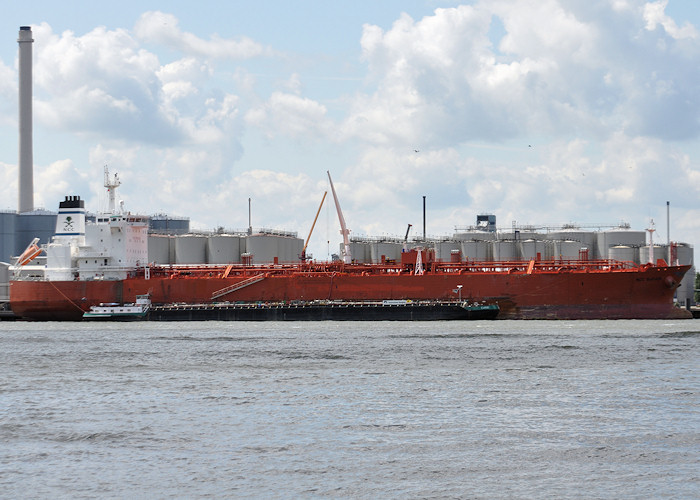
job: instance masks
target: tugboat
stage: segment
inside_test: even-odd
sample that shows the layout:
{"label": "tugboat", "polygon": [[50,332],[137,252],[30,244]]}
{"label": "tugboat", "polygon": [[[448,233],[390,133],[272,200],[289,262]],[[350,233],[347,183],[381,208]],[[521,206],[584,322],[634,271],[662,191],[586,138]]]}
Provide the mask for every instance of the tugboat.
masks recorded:
{"label": "tugboat", "polygon": [[83,320],[111,320],[116,321],[137,320],[141,320],[146,318],[150,309],[151,302],[149,295],[137,295],[135,303],[120,305],[116,303],[103,303],[91,306],[89,310],[83,314]]}

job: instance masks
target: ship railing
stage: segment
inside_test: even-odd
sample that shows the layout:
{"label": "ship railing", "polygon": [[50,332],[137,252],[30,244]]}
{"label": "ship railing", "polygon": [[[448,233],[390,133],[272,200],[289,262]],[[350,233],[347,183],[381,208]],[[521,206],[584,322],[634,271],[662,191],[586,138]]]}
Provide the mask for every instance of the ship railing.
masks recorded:
{"label": "ship railing", "polygon": [[[151,270],[151,277],[162,275],[185,278],[190,277],[240,277],[251,280],[255,280],[262,276],[310,273],[316,275],[321,273],[334,274],[365,274],[370,275],[379,274],[402,273],[406,271],[406,267],[400,263],[389,263],[381,264],[359,263],[346,264],[339,262],[310,261],[303,263],[265,264],[249,265],[239,263],[208,265],[152,265]],[[640,268],[635,262],[603,259],[591,260],[568,260],[552,259],[544,260],[530,259],[530,260],[496,261],[479,261],[469,260],[458,262],[432,261],[427,272],[453,273],[476,272],[543,272],[633,270]],[[214,293],[224,292],[224,288]]]}
{"label": "ship railing", "polygon": [[452,263],[448,262],[437,262],[433,265],[442,272],[524,272],[529,274],[535,272],[591,271],[628,270],[633,270],[639,267],[636,263],[628,261],[620,261],[607,259],[589,260],[532,260],[504,261],[469,261]]}

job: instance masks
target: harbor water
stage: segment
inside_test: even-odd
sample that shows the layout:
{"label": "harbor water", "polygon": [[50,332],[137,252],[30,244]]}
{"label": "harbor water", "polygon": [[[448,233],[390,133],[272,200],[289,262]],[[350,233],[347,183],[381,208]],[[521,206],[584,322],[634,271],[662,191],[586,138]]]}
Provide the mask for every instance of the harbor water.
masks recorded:
{"label": "harbor water", "polygon": [[696,320],[676,321],[305,322],[73,323],[0,322],[0,497],[6,498],[700,498],[700,323]]}

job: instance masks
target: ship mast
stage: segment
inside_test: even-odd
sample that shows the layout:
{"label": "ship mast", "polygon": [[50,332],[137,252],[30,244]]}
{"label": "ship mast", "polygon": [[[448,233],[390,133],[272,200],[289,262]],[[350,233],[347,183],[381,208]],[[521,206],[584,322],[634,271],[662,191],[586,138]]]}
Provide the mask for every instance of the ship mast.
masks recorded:
{"label": "ship mast", "polygon": [[653,219],[652,219],[650,223],[650,227],[646,230],[649,232],[649,262],[653,265],[655,265],[654,254],[653,233],[655,232],[655,225]]}
{"label": "ship mast", "polygon": [[345,220],[343,216],[342,211],[334,187],[329,171],[327,171],[328,176],[336,207],[341,227],[341,233],[343,237],[344,250],[343,251],[343,261],[346,265],[352,262],[352,258],[350,249],[349,238],[349,231],[346,226]]}
{"label": "ship mast", "polygon": [[112,180],[110,180],[109,172],[106,164],[104,170],[104,186],[107,190],[109,195],[109,206],[108,211],[113,214],[116,213],[115,203],[116,195],[116,188],[120,186],[121,182],[118,177],[118,173],[115,173]]}

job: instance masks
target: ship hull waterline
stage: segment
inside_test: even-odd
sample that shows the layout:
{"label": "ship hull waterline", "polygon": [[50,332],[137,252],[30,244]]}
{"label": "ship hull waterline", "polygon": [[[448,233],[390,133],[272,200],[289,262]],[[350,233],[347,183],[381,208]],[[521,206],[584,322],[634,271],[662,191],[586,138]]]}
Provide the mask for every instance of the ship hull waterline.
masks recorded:
{"label": "ship hull waterline", "polygon": [[[693,317],[690,313],[673,305],[675,289],[690,266],[643,266],[638,268],[603,272],[561,269],[554,272],[491,272],[441,273],[418,275],[409,274],[323,273],[260,273],[257,282],[235,289],[237,284],[244,284],[252,275],[239,275],[225,278],[193,276],[139,276],[123,280],[57,281],[10,281],[10,301],[13,312],[21,318],[36,320],[79,320],[91,306],[104,302],[128,303],[134,301],[137,295],[149,294],[153,304],[236,302],[271,302],[329,300],[339,301],[386,300],[454,300],[459,292],[461,299],[499,305],[499,319],[676,319]],[[217,293],[228,288],[235,290],[213,299]]]}

